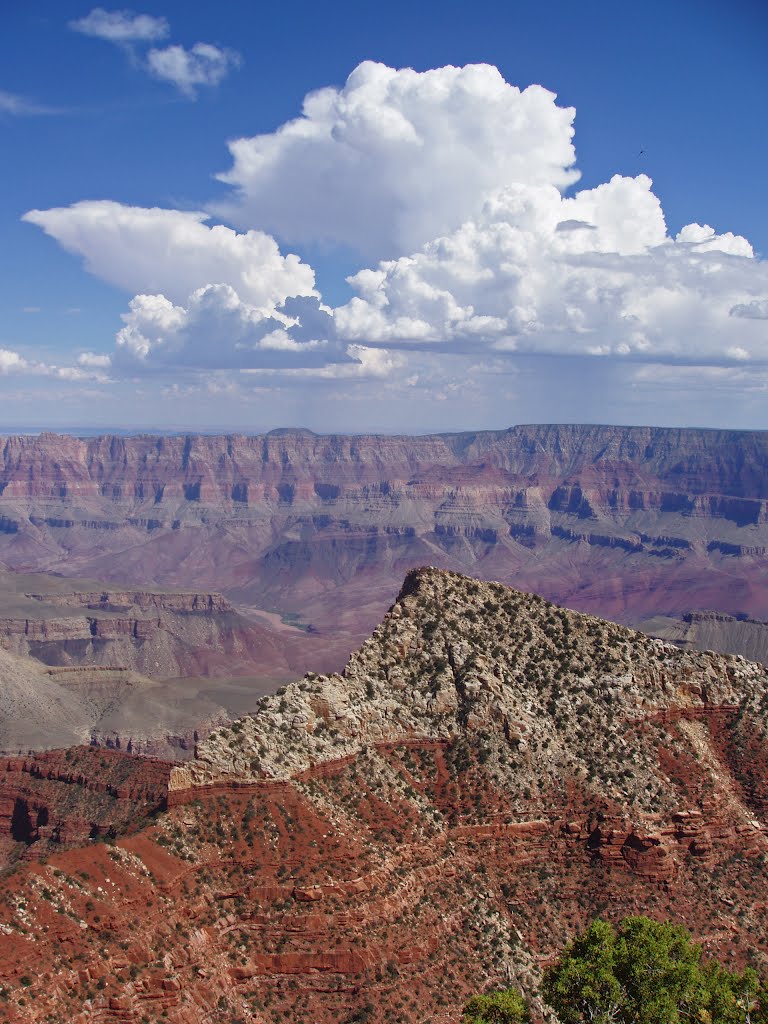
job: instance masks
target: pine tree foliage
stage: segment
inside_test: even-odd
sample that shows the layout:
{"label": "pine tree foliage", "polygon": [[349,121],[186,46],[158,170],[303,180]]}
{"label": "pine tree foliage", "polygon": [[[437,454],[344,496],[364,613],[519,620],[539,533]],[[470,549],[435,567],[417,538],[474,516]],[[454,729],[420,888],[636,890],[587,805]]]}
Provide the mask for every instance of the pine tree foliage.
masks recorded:
{"label": "pine tree foliage", "polygon": [[768,994],[754,971],[731,972],[714,961],[703,961],[701,949],[682,926],[638,916],[625,918],[617,928],[604,921],[595,921],[580,937],[569,943],[558,960],[544,975],[544,996],[564,1024],[765,1024],[768,1020]]}

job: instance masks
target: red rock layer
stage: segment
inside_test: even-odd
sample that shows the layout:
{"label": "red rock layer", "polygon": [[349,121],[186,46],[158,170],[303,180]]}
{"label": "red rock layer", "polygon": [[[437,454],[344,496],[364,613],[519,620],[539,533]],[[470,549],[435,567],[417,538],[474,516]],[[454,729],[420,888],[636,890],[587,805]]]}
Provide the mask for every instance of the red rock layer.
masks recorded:
{"label": "red rock layer", "polygon": [[[694,717],[693,728],[705,729],[713,761],[703,773],[682,741],[685,713],[655,720],[649,733],[659,745],[659,767],[677,787],[680,808],[668,816],[634,813],[569,778],[556,791],[516,793],[498,789],[479,749],[438,741],[392,742],[311,770],[295,780],[200,789],[134,836],[50,855],[47,864],[29,863],[5,879],[0,905],[0,980],[5,1020],[21,1022],[67,1019],[79,1024],[167,1020],[173,1024],[207,1024],[216,1020],[312,1021],[318,1024],[456,1022],[465,995],[490,983],[519,983],[531,991],[544,963],[597,913],[614,919],[638,911],[685,922],[710,952],[735,963],[768,963],[768,932],[765,927],[768,842],[762,820],[739,781],[764,763],[766,743],[742,746],[732,709],[713,707]],[[149,766],[152,782],[125,782],[140,797],[162,781],[163,765]],[[49,774],[70,779],[67,755],[50,761]],[[711,768],[717,785],[701,787]]]}
{"label": "red rock layer", "polygon": [[113,751],[80,747],[46,752],[22,758],[0,758],[0,848],[15,855],[24,852],[40,856],[42,851],[84,842],[100,836],[123,833],[166,806],[171,763],[133,757]]}

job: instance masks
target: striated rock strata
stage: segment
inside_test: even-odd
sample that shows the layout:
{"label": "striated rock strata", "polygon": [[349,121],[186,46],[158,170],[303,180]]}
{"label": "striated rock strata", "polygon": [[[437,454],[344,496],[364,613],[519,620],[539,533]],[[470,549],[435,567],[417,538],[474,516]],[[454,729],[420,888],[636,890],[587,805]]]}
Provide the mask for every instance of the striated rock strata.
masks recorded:
{"label": "striated rock strata", "polygon": [[[488,984],[519,984],[534,993],[544,964],[596,913],[615,918],[637,911],[684,921],[711,952],[732,963],[768,966],[766,859],[768,855],[768,674],[741,657],[694,653],[516,591],[431,568],[410,573],[393,608],[340,675],[310,675],[263,700],[258,710],[199,744],[197,760],[169,771],[165,810],[136,834],[27,862],[4,878],[0,902],[0,976],[4,1013],[12,1024],[57,1019],[108,1024],[163,1019],[175,1024],[210,1024],[214,1021],[424,1024],[455,1024],[466,994]],[[35,836],[26,836],[25,856],[34,857]]]}
{"label": "striated rock strata", "polygon": [[221,591],[243,606],[292,613],[318,629],[302,655],[304,668],[337,667],[378,622],[408,568],[426,562],[531,589],[570,606],[634,625],[652,615],[676,616],[704,609],[768,620],[768,433],[556,424],[514,427],[508,430],[418,437],[318,436],[306,431],[280,431],[261,437],[106,437],[83,440],[49,434],[5,439],[0,460],[0,558],[12,567]]}
{"label": "striated rock strata", "polygon": [[65,751],[52,751],[22,758],[0,758],[0,849],[13,852],[12,843],[31,847],[36,843],[35,851],[82,844],[100,837],[135,831],[145,819],[166,806],[170,763],[122,756],[112,752],[76,746]]}
{"label": "striated rock strata", "polygon": [[305,634],[295,629],[280,633],[268,623],[256,622],[241,615],[218,593],[140,590],[94,589],[93,581],[71,581],[58,577],[0,571],[0,754],[61,747],[90,741],[144,753],[188,757],[199,737],[252,707],[260,694],[299,674],[291,667],[305,640]]}
{"label": "striated rock strata", "polygon": [[17,655],[28,656],[53,667],[86,666],[105,668],[124,667],[157,678],[236,675],[284,676],[292,674],[292,661],[298,656],[304,636],[296,630],[285,638],[267,625],[243,617],[220,593],[114,589],[84,590],[90,581],[79,581],[67,587],[65,580],[41,575],[22,575],[0,570],[0,647]]}

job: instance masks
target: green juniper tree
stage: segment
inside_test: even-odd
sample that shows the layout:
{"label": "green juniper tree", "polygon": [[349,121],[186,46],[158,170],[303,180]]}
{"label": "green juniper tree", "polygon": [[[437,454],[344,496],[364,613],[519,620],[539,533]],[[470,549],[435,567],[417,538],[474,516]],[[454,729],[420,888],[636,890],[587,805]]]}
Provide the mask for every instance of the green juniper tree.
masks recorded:
{"label": "green juniper tree", "polygon": [[530,1018],[530,1013],[524,997],[515,988],[483,995],[473,996],[465,1005],[460,1024],[529,1024]]}
{"label": "green juniper tree", "polygon": [[567,945],[556,963],[544,975],[544,996],[564,1024],[672,1024],[768,1024],[768,1002],[765,991],[754,971],[730,972],[714,961],[702,962],[702,950],[682,926],[641,917],[628,917],[616,928],[604,921],[594,921],[583,934]]}

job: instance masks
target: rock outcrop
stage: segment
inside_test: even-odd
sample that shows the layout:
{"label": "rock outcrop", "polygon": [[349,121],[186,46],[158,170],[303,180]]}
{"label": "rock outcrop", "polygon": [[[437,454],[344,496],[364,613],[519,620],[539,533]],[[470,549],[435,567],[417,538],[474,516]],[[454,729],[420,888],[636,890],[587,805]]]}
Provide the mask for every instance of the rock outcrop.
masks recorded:
{"label": "rock outcrop", "polygon": [[[768,670],[745,660],[680,649],[613,624],[551,605],[541,598],[431,568],[411,571],[397,600],[371,638],[351,658],[342,675],[309,676],[261,699],[259,711],[212,735],[198,747],[198,759],[172,773],[171,789],[220,783],[228,778],[290,778],[325,762],[357,754],[369,744],[417,739],[450,742],[463,733],[488,732],[489,760],[503,762],[516,752],[547,787],[557,778],[594,778],[603,791],[640,810],[674,805],[677,792],[666,793],[658,772],[656,748],[647,743],[641,727],[665,714],[698,723],[721,710],[757,709],[768,694]],[[632,783],[611,778],[617,764],[632,764]],[[616,730],[617,719],[628,724],[623,732]]]}
{"label": "rock outcrop", "polygon": [[22,758],[0,758],[0,850],[13,850],[12,843],[30,848],[34,845],[37,856],[63,846],[85,845],[91,840],[138,830],[147,818],[166,807],[170,762],[125,756],[92,747],[76,747]]}
{"label": "rock outcrop", "polygon": [[381,625],[339,675],[311,675],[264,699],[258,710],[200,742],[196,760],[168,771],[166,804],[147,826],[114,842],[49,854],[47,863],[34,862],[35,835],[20,837],[27,861],[4,880],[0,898],[0,997],[10,1024],[65,1019],[81,1024],[167,1019],[171,1024],[205,1024],[225,1018],[267,1024],[285,1021],[455,1024],[466,993],[489,984],[517,984],[534,993],[544,964],[597,913],[614,919],[638,911],[685,922],[709,952],[736,964],[768,965],[768,933],[765,922],[768,850],[768,677],[765,668],[736,657],[686,651],[601,620],[556,607],[536,596],[434,569],[413,571]]}

